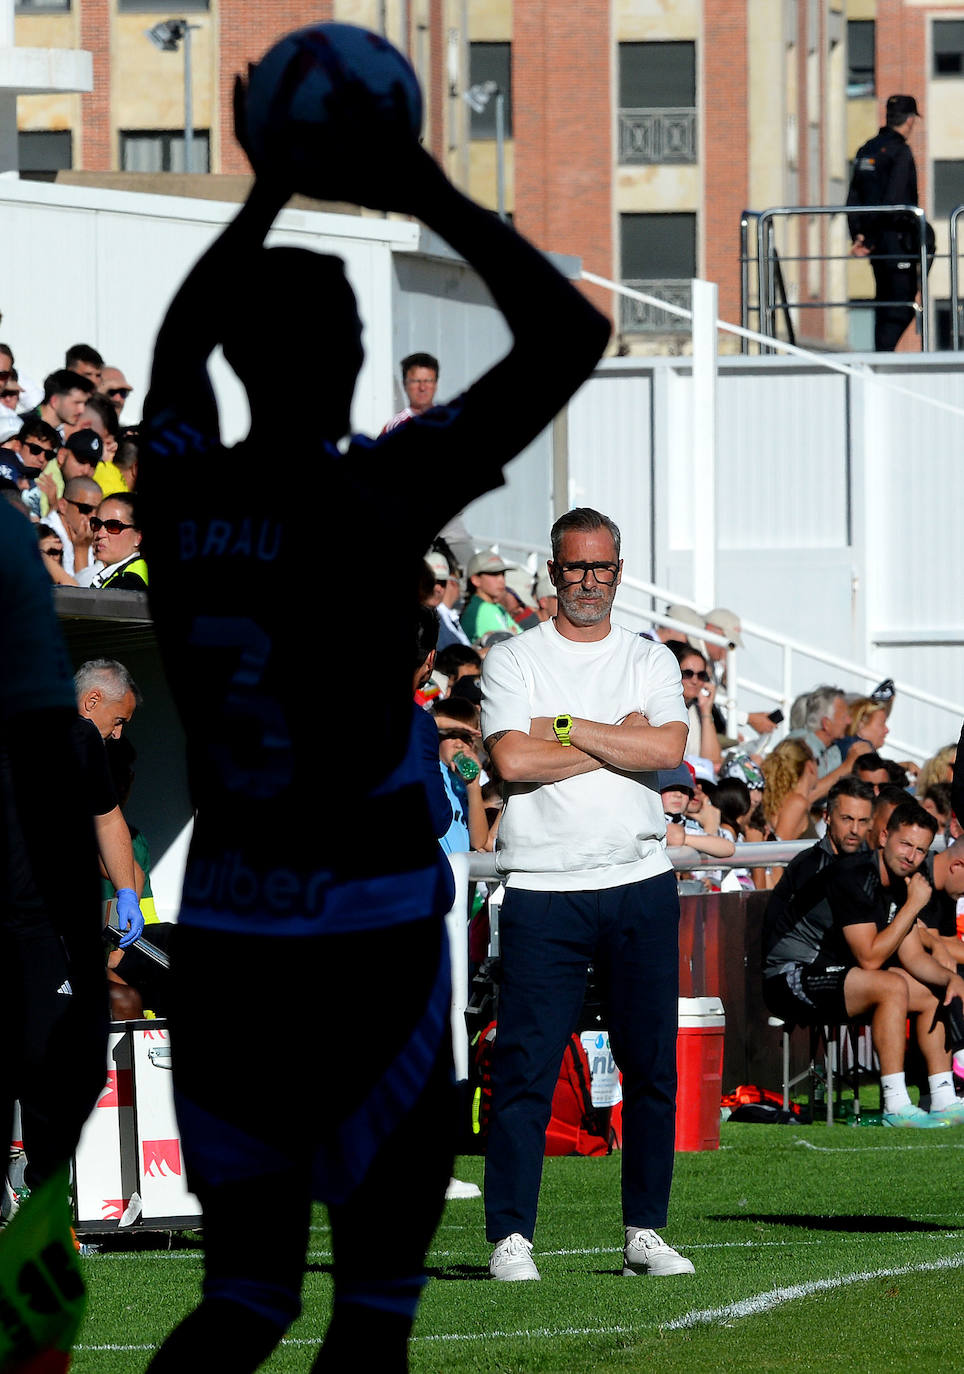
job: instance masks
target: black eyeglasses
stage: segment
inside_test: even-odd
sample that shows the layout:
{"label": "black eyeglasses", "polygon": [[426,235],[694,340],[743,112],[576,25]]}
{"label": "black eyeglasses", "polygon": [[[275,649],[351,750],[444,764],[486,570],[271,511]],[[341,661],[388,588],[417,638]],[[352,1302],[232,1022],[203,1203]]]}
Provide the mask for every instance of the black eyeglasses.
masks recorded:
{"label": "black eyeglasses", "polygon": [[106,394],[111,397],[121,397],[125,399],[131,394],[133,388],[129,387],[114,387],[112,388],[108,388]]}
{"label": "black eyeglasses", "polygon": [[708,672],[704,670],[681,669],[681,677],[685,680],[696,679],[703,682],[708,682],[711,680]]}
{"label": "black eyeglasses", "polygon": [[102,529],[111,535],[116,535],[127,529],[136,529],[137,527],[132,524],[128,524],[116,519],[110,519],[104,520],[98,517],[94,516],[90,519],[90,527],[93,532],[98,532]]}
{"label": "black eyeglasses", "polygon": [[54,456],[54,450],[28,440],[24,440],[22,446],[26,448],[32,456],[39,457],[43,456],[46,461]]}
{"label": "black eyeglasses", "polygon": [[0,389],[0,399],[19,397],[21,393],[20,387],[18,387]]}
{"label": "black eyeglasses", "polygon": [[11,369],[0,369],[0,382],[5,382],[9,380],[11,373]]}
{"label": "black eyeglasses", "polygon": [[[88,503],[76,501],[70,498],[65,498],[69,504],[73,504],[83,515],[90,515],[96,508],[97,503]],[[91,524],[93,527],[93,520]]]}
{"label": "black eyeglasses", "polygon": [[618,564],[599,562],[581,562],[559,563],[554,565],[565,584],[576,584],[584,581],[588,573],[592,572],[595,581],[602,585],[612,585],[619,571]]}
{"label": "black eyeglasses", "polygon": [[63,559],[63,548],[61,547],[52,548],[42,549],[42,552],[48,556],[57,559]]}

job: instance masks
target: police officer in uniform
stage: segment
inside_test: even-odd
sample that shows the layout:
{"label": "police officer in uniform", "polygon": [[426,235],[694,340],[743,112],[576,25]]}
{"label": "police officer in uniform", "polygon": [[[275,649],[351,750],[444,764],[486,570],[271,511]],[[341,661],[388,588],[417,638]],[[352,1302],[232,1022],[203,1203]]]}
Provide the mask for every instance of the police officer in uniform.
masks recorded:
{"label": "police officer in uniform", "polygon": [[[875,280],[875,351],[894,351],[903,332],[914,317],[913,304],[919,288],[919,239],[916,219],[855,213],[848,216],[854,256],[870,258]],[[921,117],[915,98],[908,95],[891,95],[886,102],[886,125],[857,151],[847,203],[851,206],[918,204],[917,172],[909,141],[916,119]],[[933,230],[927,225],[928,266],[934,251]]]}

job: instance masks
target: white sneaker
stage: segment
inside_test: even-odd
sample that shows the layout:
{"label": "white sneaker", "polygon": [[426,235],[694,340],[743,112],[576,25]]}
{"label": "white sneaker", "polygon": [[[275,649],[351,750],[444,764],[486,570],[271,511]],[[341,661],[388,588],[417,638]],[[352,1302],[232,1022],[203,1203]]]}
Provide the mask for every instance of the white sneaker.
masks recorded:
{"label": "white sneaker", "polygon": [[481,1189],[473,1183],[452,1177],[446,1189],[445,1196],[446,1200],[474,1198],[481,1196]]}
{"label": "white sneaker", "polygon": [[524,1238],[520,1233],[513,1233],[496,1244],[489,1261],[490,1276],[494,1279],[504,1281],[539,1280],[541,1276],[531,1257],[532,1243]]}
{"label": "white sneaker", "polygon": [[692,1262],[667,1244],[656,1231],[649,1229],[640,1229],[630,1238],[628,1234],[624,1251],[624,1261],[623,1276],[646,1275],[652,1276],[691,1275],[695,1272]]}

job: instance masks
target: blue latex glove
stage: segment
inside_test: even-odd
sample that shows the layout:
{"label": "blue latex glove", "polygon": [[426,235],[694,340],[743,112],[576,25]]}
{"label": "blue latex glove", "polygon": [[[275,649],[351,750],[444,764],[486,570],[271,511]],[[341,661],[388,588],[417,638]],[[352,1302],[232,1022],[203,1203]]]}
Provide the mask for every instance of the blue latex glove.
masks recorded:
{"label": "blue latex glove", "polygon": [[116,904],[118,928],[122,933],[119,947],[126,948],[139,938],[143,933],[145,923],[136,893],[133,889],[124,888],[117,891]]}

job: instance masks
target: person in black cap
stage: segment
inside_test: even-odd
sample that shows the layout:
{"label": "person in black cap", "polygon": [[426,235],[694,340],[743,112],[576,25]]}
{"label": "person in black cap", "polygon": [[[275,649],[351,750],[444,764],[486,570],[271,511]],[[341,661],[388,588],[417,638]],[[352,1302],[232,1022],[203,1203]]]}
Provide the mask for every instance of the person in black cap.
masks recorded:
{"label": "person in black cap", "polygon": [[[848,217],[855,257],[870,257],[875,280],[875,351],[894,351],[903,332],[914,317],[913,303],[919,290],[919,231],[916,217],[854,213]],[[857,150],[847,202],[848,206],[918,205],[917,167],[908,141],[920,113],[914,96],[894,94],[887,99],[885,127]],[[934,252],[934,232],[927,224],[928,269]]]}

